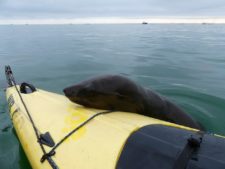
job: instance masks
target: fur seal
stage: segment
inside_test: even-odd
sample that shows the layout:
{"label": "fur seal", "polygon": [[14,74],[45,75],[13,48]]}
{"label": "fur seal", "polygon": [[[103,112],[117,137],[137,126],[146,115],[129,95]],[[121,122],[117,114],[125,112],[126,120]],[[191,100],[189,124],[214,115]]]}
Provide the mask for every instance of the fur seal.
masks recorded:
{"label": "fur seal", "polygon": [[81,82],[72,86],[68,87],[63,90],[66,96],[73,102],[80,104],[84,106],[89,107],[100,109],[104,109],[121,111],[132,112],[159,119],[194,128],[199,129],[203,128],[190,116],[173,103],[165,98],[150,90],[142,87],[131,80],[123,76],[117,75],[106,75],[89,79]]}

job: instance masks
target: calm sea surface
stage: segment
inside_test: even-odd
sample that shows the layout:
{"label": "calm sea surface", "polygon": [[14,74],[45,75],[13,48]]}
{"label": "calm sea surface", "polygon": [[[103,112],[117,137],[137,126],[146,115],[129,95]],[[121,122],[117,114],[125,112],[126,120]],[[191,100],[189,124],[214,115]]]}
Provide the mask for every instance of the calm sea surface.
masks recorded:
{"label": "calm sea surface", "polygon": [[30,25],[18,26],[0,26],[0,169],[29,169],[31,168],[17,138],[8,114],[7,104],[5,100],[4,88],[6,84],[4,73],[4,65],[11,65],[17,81],[21,82],[25,81],[30,82],[39,88],[62,94],[62,89],[66,86],[87,78],[93,76],[104,74],[122,74],[134,80],[138,83],[144,86],[155,90],[171,99],[179,105],[196,119],[201,122],[208,131],[225,135],[225,25],[152,25],[55,25],[49,26],[45,25],[34,26]]}

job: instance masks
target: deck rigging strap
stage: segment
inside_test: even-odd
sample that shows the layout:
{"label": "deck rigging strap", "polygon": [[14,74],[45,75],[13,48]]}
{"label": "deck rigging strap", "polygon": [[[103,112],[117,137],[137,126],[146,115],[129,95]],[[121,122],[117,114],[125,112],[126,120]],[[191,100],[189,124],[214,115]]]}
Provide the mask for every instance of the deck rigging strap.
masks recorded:
{"label": "deck rigging strap", "polygon": [[115,111],[111,110],[108,110],[110,111],[105,111],[97,113],[96,114],[92,116],[88,119],[75,128],[64,137],[49,151],[49,153],[44,154],[41,159],[42,163],[43,162],[48,158],[46,157],[50,157],[54,155],[55,155],[55,150],[69,137],[77,131],[82,127],[92,120],[96,117],[100,115],[107,114]]}
{"label": "deck rigging strap", "polygon": [[200,147],[201,144],[205,133],[201,131],[199,131],[192,135],[191,136],[191,137],[187,139],[187,142],[185,146],[178,157],[177,158],[173,167],[173,169],[186,169],[188,165],[188,163],[190,159],[197,160],[197,152]]}
{"label": "deck rigging strap", "polygon": [[45,154],[47,154],[39,136],[37,127],[36,127],[34,122],[25,103],[16,85],[15,79],[14,79],[12,71],[10,67],[11,66],[5,66],[5,72],[7,81],[10,87],[14,86],[18,94],[23,105],[28,116],[34,130],[36,136],[38,140],[39,146],[40,144],[41,149],[43,152],[44,156],[46,156],[46,158],[50,165],[53,169],[59,169],[55,162],[50,158],[52,157]]}

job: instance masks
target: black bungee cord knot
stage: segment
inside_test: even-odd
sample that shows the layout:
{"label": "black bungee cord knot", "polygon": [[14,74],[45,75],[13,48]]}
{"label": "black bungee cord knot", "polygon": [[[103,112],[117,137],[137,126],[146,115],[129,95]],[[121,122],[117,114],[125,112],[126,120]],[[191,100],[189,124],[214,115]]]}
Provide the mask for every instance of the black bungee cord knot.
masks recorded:
{"label": "black bungee cord knot", "polygon": [[42,163],[47,159],[50,157],[55,155],[55,151],[51,151],[48,153],[46,153],[42,156],[40,162],[41,160],[41,164]]}
{"label": "black bungee cord knot", "polygon": [[188,145],[191,147],[197,149],[195,148],[199,148],[202,142],[202,136],[191,135],[190,138],[188,138],[187,142],[188,140]]}

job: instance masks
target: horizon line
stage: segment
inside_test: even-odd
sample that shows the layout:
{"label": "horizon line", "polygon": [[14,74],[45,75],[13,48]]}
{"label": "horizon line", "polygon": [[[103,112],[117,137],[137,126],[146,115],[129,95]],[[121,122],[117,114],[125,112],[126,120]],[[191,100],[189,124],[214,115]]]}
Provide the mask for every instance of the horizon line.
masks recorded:
{"label": "horizon line", "polygon": [[9,25],[13,24],[17,25],[22,24],[20,25],[31,24],[139,24],[145,22],[145,23],[154,24],[225,24],[225,16],[215,17],[216,16],[210,17],[202,17],[200,16],[196,17],[186,16],[188,17],[172,16],[168,16],[164,17],[158,16],[160,17],[96,17],[76,18],[58,18],[60,19],[54,18],[49,18],[29,19],[25,19],[27,18],[21,19],[0,19],[0,25]]}

